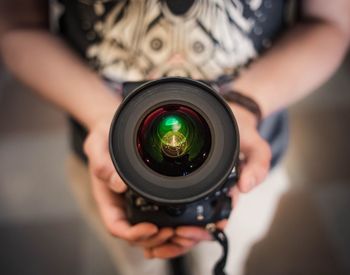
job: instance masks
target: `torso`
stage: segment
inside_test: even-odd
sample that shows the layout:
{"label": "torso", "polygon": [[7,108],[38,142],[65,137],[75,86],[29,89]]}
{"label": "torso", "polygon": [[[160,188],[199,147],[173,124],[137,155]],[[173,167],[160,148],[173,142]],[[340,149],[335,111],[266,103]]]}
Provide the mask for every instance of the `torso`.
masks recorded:
{"label": "torso", "polygon": [[276,37],[284,26],[284,1],[260,0],[241,1],[237,0],[177,0],[175,6],[174,1],[166,0],[112,0],[108,1],[88,0],[60,0],[64,8],[60,23],[61,33],[88,62],[97,71],[105,78],[116,82],[153,79],[165,76],[183,76],[199,79],[213,80],[223,76],[232,76],[240,68],[256,57],[265,49],[270,47]]}
{"label": "torso", "polygon": [[[232,79],[237,71],[272,45],[284,27],[284,18],[287,1],[276,0],[163,0],[51,0],[52,25],[83,59],[112,86],[122,82],[152,79],[167,76],[184,76],[203,80]],[[288,137],[286,113],[281,112],[265,120],[260,127],[260,133],[271,145],[273,157],[272,166],[280,160],[287,145]],[[82,142],[86,136],[86,130],[74,120],[72,126],[73,150],[86,161],[82,148]]]}

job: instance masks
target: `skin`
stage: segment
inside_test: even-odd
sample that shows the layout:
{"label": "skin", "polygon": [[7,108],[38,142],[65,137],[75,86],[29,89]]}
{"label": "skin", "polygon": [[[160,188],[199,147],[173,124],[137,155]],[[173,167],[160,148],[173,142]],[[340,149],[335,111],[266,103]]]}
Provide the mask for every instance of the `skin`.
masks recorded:
{"label": "skin", "polygon": [[[108,132],[113,114],[121,102],[121,98],[107,88],[97,74],[91,71],[62,41],[45,30],[46,22],[45,17],[40,17],[39,6],[47,1],[22,1],[27,3],[26,13],[22,14],[14,9],[20,0],[16,0],[13,6],[9,0],[0,3],[0,38],[1,54],[4,62],[12,73],[35,92],[74,117],[88,129],[89,133],[84,145],[84,149],[88,157],[93,192],[106,228],[111,234],[143,249],[146,258],[171,258],[185,253],[198,243],[211,239],[209,233],[202,228],[190,226],[160,229],[149,223],[143,223],[132,226],[126,221],[121,193],[127,188],[114,169],[108,151]],[[259,104],[265,117],[280,109],[284,108],[307,95],[332,75],[341,62],[346,52],[350,38],[350,0],[340,0],[331,1],[324,0],[302,0],[303,20],[284,34],[273,47],[244,71],[233,85],[234,88],[251,97]],[[256,129],[256,119],[249,111],[235,104],[229,103],[237,119],[241,137],[241,151],[245,157],[240,180],[231,192],[236,204],[238,200],[238,194],[249,192],[262,182],[268,173],[271,156],[269,145],[261,137]],[[222,221],[216,225],[221,228],[225,227],[226,221]],[[35,16],[28,16],[31,10]]]}

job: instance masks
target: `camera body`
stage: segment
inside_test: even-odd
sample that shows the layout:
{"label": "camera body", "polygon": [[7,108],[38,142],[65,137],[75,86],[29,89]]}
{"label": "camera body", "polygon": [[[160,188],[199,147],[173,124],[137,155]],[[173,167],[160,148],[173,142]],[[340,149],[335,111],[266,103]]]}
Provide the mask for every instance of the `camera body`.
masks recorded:
{"label": "camera body", "polygon": [[125,83],[124,91],[127,95],[117,112],[112,123],[110,133],[110,154],[117,171],[129,188],[125,195],[127,216],[131,224],[136,224],[142,222],[150,222],[162,227],[173,227],[181,225],[194,225],[201,226],[228,218],[232,209],[230,190],[238,180],[238,165],[239,139],[238,128],[234,117],[229,107],[213,88],[202,82],[186,78],[172,77],[141,83]]}
{"label": "camera body", "polygon": [[146,221],[156,224],[161,227],[175,227],[181,225],[189,225],[204,226],[208,224],[228,218],[232,209],[232,200],[229,194],[230,189],[238,179],[237,173],[234,171],[229,177],[224,185],[220,187],[216,191],[201,199],[190,203],[178,205],[164,205],[156,203],[145,198],[130,190],[129,189],[125,195],[126,201],[126,210],[128,219],[131,224],[135,224]]}

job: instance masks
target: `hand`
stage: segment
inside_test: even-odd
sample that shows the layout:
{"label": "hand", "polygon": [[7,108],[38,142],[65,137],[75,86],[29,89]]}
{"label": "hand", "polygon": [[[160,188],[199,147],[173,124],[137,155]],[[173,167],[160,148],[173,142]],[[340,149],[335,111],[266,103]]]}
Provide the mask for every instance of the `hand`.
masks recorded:
{"label": "hand", "polygon": [[243,107],[233,103],[229,103],[230,106],[236,118],[240,134],[240,158],[242,158],[240,178],[237,184],[231,192],[234,202],[237,203],[238,195],[239,191],[245,193],[250,191],[264,180],[269,171],[271,158],[271,150],[269,145],[260,135],[257,129],[257,122],[255,116]]}
{"label": "hand", "polygon": [[[256,128],[257,124],[256,118],[249,111],[238,105],[234,104],[229,104],[236,118],[240,133],[241,148],[241,153],[244,157],[244,160],[241,166],[241,173],[239,181],[231,190],[231,194],[234,206],[236,206],[240,192],[248,192],[264,180],[269,171],[271,156],[271,151],[269,146],[266,141],[262,139]],[[211,235],[204,229],[200,227],[189,226],[176,227],[175,234],[170,240],[170,242],[157,246],[146,248],[144,250],[145,257],[150,258],[170,258],[182,255],[187,252],[197,244],[202,241],[208,240],[212,239]],[[226,225],[227,221],[225,220],[218,223],[217,226],[222,230]]]}
{"label": "hand", "polygon": [[[211,241],[212,237],[210,233],[205,229],[201,227],[193,226],[181,226],[176,228],[174,232],[175,234],[169,241],[163,244],[157,246],[149,247],[144,249],[144,256],[149,259],[154,258],[159,258],[164,259],[173,258],[182,255],[186,253],[196,245],[202,241]],[[227,224],[227,220],[223,220],[215,224],[217,227],[223,230]]]}
{"label": "hand", "polygon": [[142,223],[132,226],[127,220],[124,209],[124,200],[121,194],[126,190],[126,186],[117,173],[111,160],[108,149],[108,136],[112,115],[101,120],[94,126],[90,128],[90,131],[84,145],[84,149],[89,161],[89,169],[91,177],[93,194],[98,206],[101,216],[106,228],[112,235],[128,241],[132,245],[137,245],[147,249],[147,248],[161,245],[174,236],[174,230],[170,228],[164,228],[159,230],[156,225],[149,223]]}

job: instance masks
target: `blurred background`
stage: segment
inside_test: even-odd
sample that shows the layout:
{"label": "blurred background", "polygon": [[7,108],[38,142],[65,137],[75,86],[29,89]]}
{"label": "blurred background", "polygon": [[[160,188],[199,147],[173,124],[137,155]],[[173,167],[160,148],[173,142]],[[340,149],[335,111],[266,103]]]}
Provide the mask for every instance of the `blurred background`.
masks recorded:
{"label": "blurred background", "polygon": [[[68,134],[65,115],[36,97],[14,79],[0,63],[0,274],[9,275],[30,274],[70,275],[115,274],[107,253],[88,226],[82,219],[68,187],[65,166],[65,161],[69,153]],[[332,79],[311,96],[290,108],[290,145],[284,161],[287,166],[292,184],[291,190],[280,199],[271,227],[266,236],[253,247],[247,260],[245,270],[247,275],[263,274],[304,275],[341,275],[350,274],[350,127],[350,55]]]}

